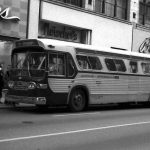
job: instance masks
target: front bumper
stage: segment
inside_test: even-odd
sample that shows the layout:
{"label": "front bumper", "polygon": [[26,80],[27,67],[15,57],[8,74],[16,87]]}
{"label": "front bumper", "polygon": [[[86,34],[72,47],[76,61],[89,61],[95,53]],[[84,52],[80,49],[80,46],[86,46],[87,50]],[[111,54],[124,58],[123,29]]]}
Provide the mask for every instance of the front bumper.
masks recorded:
{"label": "front bumper", "polygon": [[22,103],[29,104],[42,105],[46,105],[46,98],[44,97],[27,97],[23,96],[9,95],[6,94],[5,98],[6,104],[7,102],[10,103],[12,102],[17,103]]}

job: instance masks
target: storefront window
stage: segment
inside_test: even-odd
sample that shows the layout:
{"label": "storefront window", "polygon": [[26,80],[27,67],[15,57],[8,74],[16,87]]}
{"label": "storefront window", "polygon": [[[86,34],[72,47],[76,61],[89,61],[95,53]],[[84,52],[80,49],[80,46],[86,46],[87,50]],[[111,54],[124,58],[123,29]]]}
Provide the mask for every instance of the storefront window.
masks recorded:
{"label": "storefront window", "polygon": [[42,37],[47,38],[60,40],[65,41],[73,42],[76,43],[89,44],[91,43],[90,39],[91,39],[90,35],[91,37],[90,31],[86,29],[82,29],[74,27],[61,24],[52,22],[47,22],[41,21],[39,25],[39,37]]}
{"label": "storefront window", "polygon": [[8,41],[0,40],[0,65],[1,65],[4,72],[7,70],[8,66],[10,66],[11,62],[11,51],[13,43],[14,42]]}
{"label": "storefront window", "polygon": [[150,0],[140,0],[139,16],[139,23],[146,26],[146,27],[150,27]]}

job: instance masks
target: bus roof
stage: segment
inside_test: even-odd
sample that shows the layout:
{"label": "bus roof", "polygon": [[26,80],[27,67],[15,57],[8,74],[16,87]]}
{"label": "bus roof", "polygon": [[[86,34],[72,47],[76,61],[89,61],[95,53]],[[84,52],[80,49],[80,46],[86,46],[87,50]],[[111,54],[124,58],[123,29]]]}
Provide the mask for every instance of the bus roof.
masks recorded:
{"label": "bus roof", "polygon": [[[66,47],[74,48],[77,49],[81,49],[82,51],[82,53],[90,52],[94,54],[98,53],[99,52],[110,53],[110,54],[114,53],[112,54],[117,54],[129,56],[141,57],[150,58],[150,54],[141,53],[137,52],[133,52],[130,50],[126,50],[117,48],[115,49],[116,48],[106,47],[100,47],[91,45],[76,43],[64,41],[61,41],[52,39],[39,38],[37,39],[20,40],[15,43],[19,42],[30,41],[28,42],[34,41],[38,42],[39,45],[46,49],[50,49],[55,46]],[[17,47],[17,44],[14,46]],[[20,44],[19,45],[20,47]]]}
{"label": "bus roof", "polygon": [[69,42],[61,41],[50,39],[37,39],[40,41],[46,46],[44,47],[50,46],[48,45],[61,46],[73,47],[75,48],[82,49],[84,53],[84,49],[86,54],[86,50],[89,51],[87,50],[95,51],[99,51],[111,53],[118,54],[127,55],[139,57],[143,57],[150,58],[150,54],[141,53],[137,52],[133,52],[130,50],[125,50],[121,49],[121,50],[118,48],[114,49],[116,48],[106,47],[101,47],[89,45],[77,43]]}

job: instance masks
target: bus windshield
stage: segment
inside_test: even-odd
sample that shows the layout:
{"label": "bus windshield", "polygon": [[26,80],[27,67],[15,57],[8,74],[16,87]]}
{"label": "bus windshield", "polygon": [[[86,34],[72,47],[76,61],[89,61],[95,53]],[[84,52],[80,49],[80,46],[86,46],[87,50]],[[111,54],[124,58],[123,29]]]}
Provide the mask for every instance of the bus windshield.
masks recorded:
{"label": "bus windshield", "polygon": [[16,52],[18,53],[14,53],[12,57],[12,68],[19,70],[27,70],[30,76],[35,76],[40,77],[38,76],[43,76],[43,71],[45,71],[46,67],[46,54],[42,52]]}

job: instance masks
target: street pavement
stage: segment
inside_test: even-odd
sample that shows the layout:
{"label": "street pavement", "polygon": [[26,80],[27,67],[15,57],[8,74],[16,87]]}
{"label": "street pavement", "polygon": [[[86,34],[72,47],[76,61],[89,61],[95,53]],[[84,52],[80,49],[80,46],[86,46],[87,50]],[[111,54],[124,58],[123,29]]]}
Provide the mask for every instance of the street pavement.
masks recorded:
{"label": "street pavement", "polygon": [[26,149],[33,150],[149,150],[150,148],[150,109],[142,106],[122,109],[121,107],[101,107],[90,109],[86,111],[78,113],[73,113],[65,109],[49,109],[46,111],[36,111],[38,110],[31,107],[20,107],[24,105],[23,104],[14,109],[0,109],[0,150],[28,150]]}

